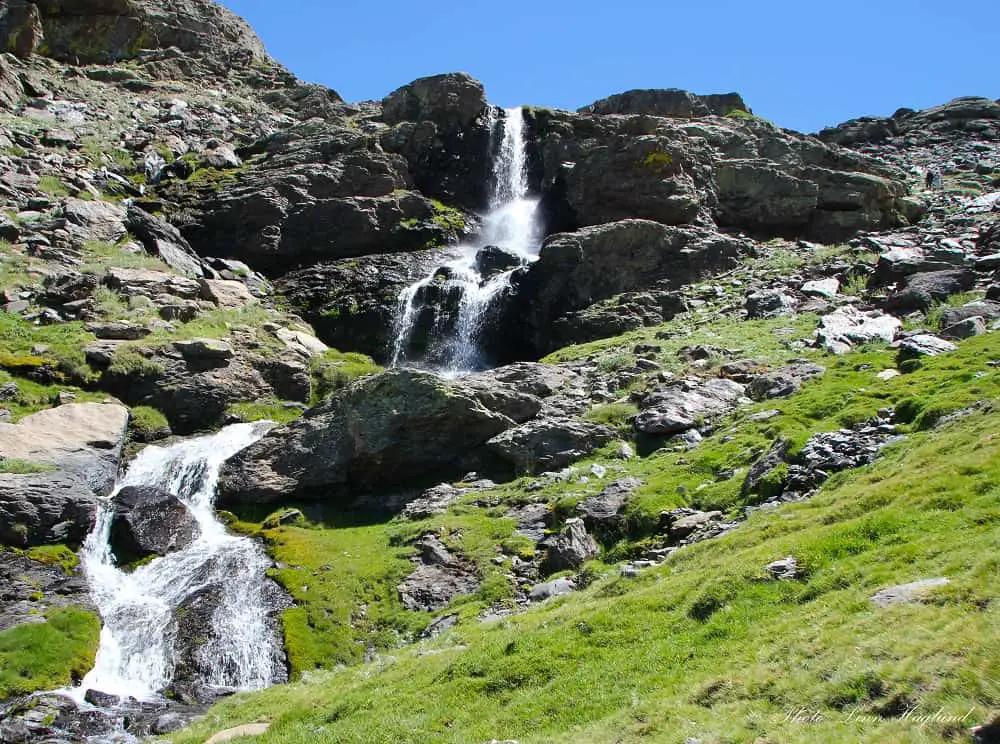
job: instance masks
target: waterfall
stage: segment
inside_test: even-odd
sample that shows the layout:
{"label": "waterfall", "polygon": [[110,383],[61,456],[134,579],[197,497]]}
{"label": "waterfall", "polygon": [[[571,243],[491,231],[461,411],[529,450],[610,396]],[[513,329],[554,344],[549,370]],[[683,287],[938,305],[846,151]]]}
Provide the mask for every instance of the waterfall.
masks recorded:
{"label": "waterfall", "polygon": [[219,472],[225,460],[261,438],[272,424],[260,422],[230,426],[213,435],[191,439],[167,447],[149,446],[142,450],[118,484],[115,493],[127,486],[152,486],[172,493],[186,505],[199,524],[200,533],[190,546],[125,572],[117,567],[108,541],[115,512],[110,498],[101,505],[96,524],[81,552],[81,560],[103,623],[95,665],[72,695],[79,703],[88,689],[144,701],[158,700],[173,678],[175,653],[175,614],[185,601],[205,590],[217,592],[219,601],[211,617],[212,633],[197,653],[202,683],[210,688],[250,690],[264,688],[273,682],[274,660],[283,654],[269,618],[265,593],[265,573],[271,562],[254,540],[228,534],[216,517],[213,506]]}
{"label": "waterfall", "polygon": [[[500,137],[490,148],[494,152],[488,213],[483,217],[483,231],[474,243],[459,246],[457,258],[403,289],[399,295],[390,365],[395,366],[413,365],[427,366],[449,376],[456,376],[481,368],[480,334],[496,299],[508,287],[514,270],[537,259],[542,232],[538,221],[538,200],[529,196],[524,116],[521,108],[507,109],[499,120],[491,107],[488,123],[493,138],[500,129]],[[448,324],[442,338],[431,338],[435,349],[423,360],[409,359],[407,350],[426,297],[434,283],[443,276],[445,296],[453,292],[460,295],[454,319]],[[484,271],[481,249],[492,246],[501,249],[514,265],[504,267],[494,273]]]}

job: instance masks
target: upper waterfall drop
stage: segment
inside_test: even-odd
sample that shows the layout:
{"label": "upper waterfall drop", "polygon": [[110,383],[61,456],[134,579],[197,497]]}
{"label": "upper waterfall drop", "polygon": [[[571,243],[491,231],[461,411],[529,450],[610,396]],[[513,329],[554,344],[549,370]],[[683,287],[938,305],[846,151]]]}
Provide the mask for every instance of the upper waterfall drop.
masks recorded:
{"label": "upper waterfall drop", "polygon": [[[503,110],[502,117],[496,108],[488,109],[493,155],[489,208],[482,220],[483,230],[475,241],[458,246],[456,258],[406,287],[399,294],[389,366],[421,366],[449,376],[457,376],[486,367],[480,344],[483,328],[495,301],[509,285],[514,269],[538,259],[542,232],[538,217],[538,199],[530,195],[524,112],[522,107]],[[429,341],[422,358],[411,358],[408,352],[416,328],[424,311],[435,312],[427,301],[434,282],[442,282],[435,298],[453,304],[450,317],[435,316],[428,331]],[[514,266],[504,265],[494,270],[488,265],[486,249],[500,250]]]}
{"label": "upper waterfall drop", "polygon": [[256,541],[229,534],[214,513],[214,500],[219,472],[225,460],[264,436],[271,422],[231,425],[213,435],[186,440],[167,447],[149,446],[142,450],[116,487],[115,494],[126,486],[145,486],[165,490],[180,498],[197,521],[200,533],[189,546],[125,572],[117,566],[110,544],[114,494],[101,506],[96,525],[80,554],[94,600],[104,621],[94,667],[70,695],[80,703],[89,688],[123,698],[158,701],[175,676],[177,617],[188,600],[208,593],[216,600],[211,619],[211,635],[197,653],[200,683],[209,688],[246,690],[263,688],[275,682],[275,667],[283,667],[283,653],[268,600],[266,571],[272,564]]}

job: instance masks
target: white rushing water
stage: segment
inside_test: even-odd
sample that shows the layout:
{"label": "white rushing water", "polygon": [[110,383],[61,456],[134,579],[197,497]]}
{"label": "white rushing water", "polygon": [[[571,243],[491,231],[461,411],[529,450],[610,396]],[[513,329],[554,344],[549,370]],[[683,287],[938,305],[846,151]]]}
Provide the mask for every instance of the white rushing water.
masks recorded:
{"label": "white rushing water", "polygon": [[255,541],[228,534],[215,515],[213,504],[220,469],[225,460],[261,438],[271,426],[270,422],[229,426],[214,435],[191,439],[166,447],[149,446],[142,450],[116,488],[116,492],[126,486],[152,486],[174,494],[187,505],[200,526],[200,535],[187,548],[153,560],[129,573],[117,569],[108,540],[114,513],[109,500],[101,506],[96,525],[80,553],[93,597],[104,622],[95,665],[72,695],[79,703],[88,689],[140,700],[156,700],[173,679],[174,630],[173,613],[188,598],[207,587],[221,592],[221,600],[212,618],[213,635],[199,651],[199,666],[205,671],[201,681],[211,687],[247,690],[270,685],[278,642],[269,625],[264,594],[265,571],[271,563]]}
{"label": "white rushing water", "polygon": [[483,217],[483,231],[474,244],[459,245],[459,257],[407,287],[399,295],[390,366],[403,366],[421,361],[408,359],[406,353],[421,306],[421,292],[427,288],[441,269],[446,270],[450,283],[462,293],[452,338],[438,340],[445,348],[437,371],[453,377],[474,370],[480,365],[479,335],[494,300],[508,286],[513,269],[484,278],[477,268],[476,257],[480,247],[497,246],[514,255],[524,264],[537,260],[541,237],[538,215],[538,199],[529,195],[524,116],[521,108],[507,109],[498,122],[493,108],[488,126],[494,135],[500,130],[501,138],[494,148],[493,174],[488,213]]}

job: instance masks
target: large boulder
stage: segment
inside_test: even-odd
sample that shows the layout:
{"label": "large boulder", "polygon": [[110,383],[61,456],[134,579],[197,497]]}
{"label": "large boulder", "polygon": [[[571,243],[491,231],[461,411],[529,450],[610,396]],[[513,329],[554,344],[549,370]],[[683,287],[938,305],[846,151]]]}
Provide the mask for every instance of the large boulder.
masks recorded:
{"label": "large boulder", "polygon": [[818,343],[828,351],[837,354],[848,353],[854,346],[871,342],[892,343],[904,324],[898,318],[875,311],[862,311],[853,306],[848,305],[822,317],[816,333]]}
{"label": "large boulder", "polygon": [[694,429],[703,430],[711,426],[713,421],[735,409],[745,394],[744,386],[732,380],[719,378],[705,381],[683,380],[647,395],[641,404],[642,411],[636,416],[634,424],[637,432],[659,436],[670,436]]}
{"label": "large boulder", "polygon": [[576,569],[583,565],[586,561],[596,557],[599,553],[600,549],[596,541],[587,531],[583,520],[579,518],[572,518],[567,520],[561,532],[546,539],[542,545],[547,549],[543,563],[543,569],[548,573],[571,569]]}
{"label": "large boulder", "polygon": [[197,520],[183,502],[171,493],[152,487],[130,486],[117,491],[114,498],[114,517],[111,524],[109,541],[113,552],[119,564],[127,564],[153,556],[162,556],[186,547],[200,534]]}
{"label": "large boulder", "polygon": [[58,542],[79,543],[91,529],[96,511],[97,499],[111,491],[118,473],[129,413],[127,408],[118,404],[81,403],[64,405],[27,416],[16,424],[0,423],[0,459],[25,462],[24,470],[36,470],[22,475],[0,474],[0,542],[21,547]]}
{"label": "large boulder", "polygon": [[223,468],[220,485],[221,503],[266,503],[291,499],[329,499],[350,491],[370,491],[410,485],[418,479],[457,475],[462,458],[497,434],[515,424],[510,418],[486,408],[475,391],[460,381],[449,381],[428,373],[406,370],[397,370],[361,379],[341,390],[291,424],[273,430],[266,436],[228,461]]}
{"label": "large boulder", "polygon": [[538,261],[516,272],[512,280],[514,289],[506,301],[499,326],[503,334],[492,341],[512,347],[494,354],[502,358],[540,356],[553,349],[553,324],[561,318],[603,300],[624,292],[652,287],[678,287],[712,271],[731,267],[746,248],[743,241],[700,228],[672,227],[648,220],[626,220],[551,236],[544,243]]}
{"label": "large boulder", "polygon": [[547,470],[558,470],[587,455],[616,438],[614,432],[608,427],[580,420],[556,418],[545,418],[527,422],[503,432],[490,440],[487,445],[492,451],[511,464],[518,473],[531,473]]}
{"label": "large boulder", "polygon": [[905,288],[889,297],[887,308],[899,314],[903,314],[917,310],[927,311],[936,302],[944,301],[951,295],[970,290],[975,286],[976,277],[973,272],[965,270],[948,270],[946,271],[925,272],[909,275],[905,280]]}

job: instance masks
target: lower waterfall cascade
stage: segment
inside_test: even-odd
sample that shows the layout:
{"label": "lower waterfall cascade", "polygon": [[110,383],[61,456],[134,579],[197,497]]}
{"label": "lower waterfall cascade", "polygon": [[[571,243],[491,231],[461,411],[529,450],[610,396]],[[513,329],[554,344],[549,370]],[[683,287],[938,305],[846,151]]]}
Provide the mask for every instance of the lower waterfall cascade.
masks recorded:
{"label": "lower waterfall cascade", "polygon": [[269,421],[231,425],[212,435],[185,440],[167,447],[148,446],[141,451],[117,485],[115,493],[127,486],[152,486],[176,495],[196,518],[200,533],[188,547],[152,560],[127,573],[117,566],[109,541],[114,516],[113,495],[102,504],[95,525],[80,554],[94,601],[104,621],[94,667],[69,694],[79,703],[90,690],[140,701],[159,701],[173,678],[176,634],[174,615],[187,599],[205,590],[219,591],[219,600],[212,616],[212,635],[197,653],[202,685],[224,691],[261,689],[274,683],[275,662],[283,660],[283,650],[267,608],[266,571],[272,564],[260,546],[249,538],[230,535],[216,516],[213,505],[220,470],[225,460],[261,438],[272,425]]}
{"label": "lower waterfall cascade", "polygon": [[[457,257],[402,290],[399,294],[389,367],[424,366],[451,378],[486,367],[479,344],[479,338],[494,302],[510,284],[511,277],[516,269],[537,259],[542,235],[538,214],[538,199],[529,195],[523,108],[506,109],[499,119],[495,109],[490,109],[488,125],[495,139],[499,134],[499,142],[494,146],[493,177],[488,211],[483,218],[483,229],[475,243],[457,246]],[[458,296],[456,317],[443,329],[438,317],[430,333],[433,347],[422,359],[412,358],[408,351],[420,314],[433,283],[440,278],[445,278],[444,292],[450,297]],[[484,253],[492,249],[502,251],[513,265],[504,265],[494,272],[485,271],[482,259]]]}

